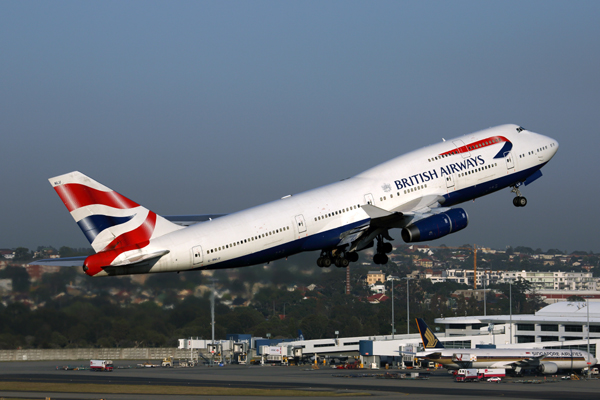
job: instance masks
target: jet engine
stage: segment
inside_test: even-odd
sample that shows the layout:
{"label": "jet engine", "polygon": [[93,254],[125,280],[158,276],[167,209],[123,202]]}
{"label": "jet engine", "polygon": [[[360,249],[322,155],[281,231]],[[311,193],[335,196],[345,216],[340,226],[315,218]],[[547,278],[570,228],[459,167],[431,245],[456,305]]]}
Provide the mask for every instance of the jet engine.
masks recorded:
{"label": "jet engine", "polygon": [[402,229],[401,235],[405,242],[417,242],[437,239],[465,228],[468,224],[468,216],[465,210],[461,208],[456,208],[420,220]]}
{"label": "jet engine", "polygon": [[557,373],[558,369],[558,365],[552,362],[545,362],[540,365],[539,369],[542,374],[553,374]]}

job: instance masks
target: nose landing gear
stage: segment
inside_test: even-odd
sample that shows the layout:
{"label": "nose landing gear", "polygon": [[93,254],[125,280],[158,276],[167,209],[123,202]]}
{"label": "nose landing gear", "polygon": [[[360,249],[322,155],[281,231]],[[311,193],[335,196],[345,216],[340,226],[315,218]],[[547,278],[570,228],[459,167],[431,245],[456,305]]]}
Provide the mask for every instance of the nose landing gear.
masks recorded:
{"label": "nose landing gear", "polygon": [[519,207],[523,207],[527,205],[527,199],[523,196],[522,196],[520,191],[518,187],[521,185],[513,185],[512,188],[511,192],[516,194],[516,196],[513,200],[513,202],[514,206]]}

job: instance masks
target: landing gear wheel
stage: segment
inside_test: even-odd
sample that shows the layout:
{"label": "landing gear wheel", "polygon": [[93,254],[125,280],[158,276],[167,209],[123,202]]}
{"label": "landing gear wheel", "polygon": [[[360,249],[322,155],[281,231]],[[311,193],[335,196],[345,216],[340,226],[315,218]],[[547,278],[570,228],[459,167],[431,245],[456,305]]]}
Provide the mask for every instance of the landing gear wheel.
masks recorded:
{"label": "landing gear wheel", "polygon": [[323,267],[322,263],[323,259],[323,257],[319,257],[317,260],[317,264],[319,267]]}
{"label": "landing gear wheel", "polygon": [[521,196],[518,196],[513,199],[513,204],[517,207],[523,207],[527,205],[527,200],[525,197]]}
{"label": "landing gear wheel", "polygon": [[323,257],[322,263],[322,267],[326,268],[330,267],[332,262],[330,258],[328,257]]}
{"label": "landing gear wheel", "polygon": [[349,265],[349,261],[345,258],[341,257],[339,257],[335,259],[335,263],[336,267],[340,268],[344,268],[348,266]]}
{"label": "landing gear wheel", "polygon": [[373,258],[373,262],[377,265],[381,264],[380,263],[380,258],[381,254],[379,253],[375,253],[377,254],[374,254]]}
{"label": "landing gear wheel", "polygon": [[384,242],[382,246],[383,253],[391,253],[393,249],[393,247],[391,243],[387,242]]}

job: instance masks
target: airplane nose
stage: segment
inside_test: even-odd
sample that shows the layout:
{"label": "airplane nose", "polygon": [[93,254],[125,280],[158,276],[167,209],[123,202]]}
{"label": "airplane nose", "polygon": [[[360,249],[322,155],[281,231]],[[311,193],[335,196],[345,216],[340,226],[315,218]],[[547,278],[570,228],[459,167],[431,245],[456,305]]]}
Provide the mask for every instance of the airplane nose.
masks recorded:
{"label": "airplane nose", "polygon": [[550,139],[550,142],[551,141],[548,149],[550,150],[550,154],[549,158],[552,158],[556,153],[558,151],[559,145],[557,141],[553,139]]}

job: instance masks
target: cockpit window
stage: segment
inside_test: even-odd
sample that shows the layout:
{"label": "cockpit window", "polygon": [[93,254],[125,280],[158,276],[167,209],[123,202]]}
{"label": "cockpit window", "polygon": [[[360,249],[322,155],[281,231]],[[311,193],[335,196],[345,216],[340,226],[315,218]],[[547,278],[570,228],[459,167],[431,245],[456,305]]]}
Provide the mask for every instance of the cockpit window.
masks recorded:
{"label": "cockpit window", "polygon": [[522,131],[526,130],[526,129],[520,126],[516,129],[518,133],[522,132]]}

